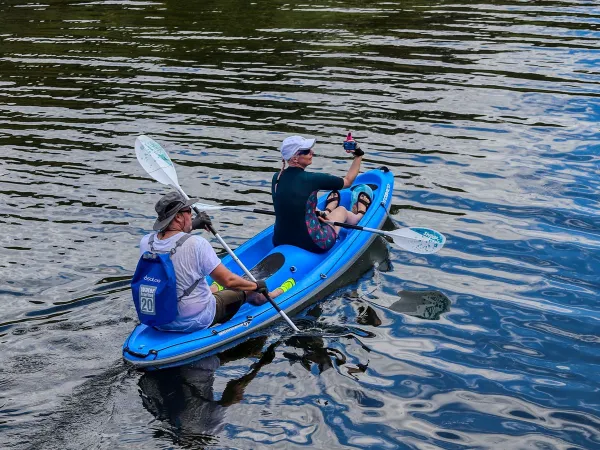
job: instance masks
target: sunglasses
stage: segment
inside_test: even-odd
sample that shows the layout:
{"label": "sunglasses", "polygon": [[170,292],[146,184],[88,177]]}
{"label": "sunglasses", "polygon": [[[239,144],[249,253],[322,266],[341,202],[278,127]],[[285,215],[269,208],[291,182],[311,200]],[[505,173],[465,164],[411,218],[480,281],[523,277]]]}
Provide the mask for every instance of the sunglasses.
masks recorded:
{"label": "sunglasses", "polygon": [[304,150],[301,150],[297,151],[297,155],[302,156],[304,156],[308,155],[312,153],[314,154],[315,153],[311,150],[313,149],[308,149]]}

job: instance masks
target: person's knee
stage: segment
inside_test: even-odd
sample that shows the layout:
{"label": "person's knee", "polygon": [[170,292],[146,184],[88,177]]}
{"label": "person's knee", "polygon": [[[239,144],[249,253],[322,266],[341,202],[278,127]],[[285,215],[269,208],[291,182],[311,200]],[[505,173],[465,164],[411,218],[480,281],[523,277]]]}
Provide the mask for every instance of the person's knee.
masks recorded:
{"label": "person's knee", "polygon": [[267,298],[263,295],[253,291],[247,291],[246,294],[246,298],[248,303],[254,306],[260,306],[267,302]]}
{"label": "person's knee", "polygon": [[340,206],[334,210],[328,215],[327,219],[335,221],[344,222],[345,222],[347,217],[348,213],[347,209],[343,206]]}

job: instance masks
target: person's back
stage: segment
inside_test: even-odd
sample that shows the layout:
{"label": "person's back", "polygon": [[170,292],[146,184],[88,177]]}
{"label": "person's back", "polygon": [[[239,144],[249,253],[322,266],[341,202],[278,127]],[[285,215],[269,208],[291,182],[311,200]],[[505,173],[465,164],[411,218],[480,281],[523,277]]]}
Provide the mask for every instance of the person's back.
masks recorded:
{"label": "person's back", "polygon": [[289,167],[283,171],[277,182],[278,174],[274,175],[272,183],[273,203],[276,216],[273,241],[274,245],[281,245],[285,244],[294,245],[312,252],[321,253],[331,248],[335,242],[336,235],[329,226],[320,222],[315,214],[318,190],[335,190],[343,187],[343,179],[330,175],[306,172],[300,167]]}
{"label": "person's back", "polygon": [[[210,289],[205,279],[221,262],[213,250],[209,242],[200,236],[193,235],[188,238],[171,257],[172,262],[176,275],[177,306],[178,312],[174,321],[156,328],[168,331],[174,330],[184,332],[207,328],[211,325],[215,314],[215,302]],[[151,233],[144,236],[140,243],[140,255],[143,255],[146,251],[169,252],[186,233],[180,232],[162,240],[158,238],[157,233]],[[189,294],[184,295],[189,288],[193,288]],[[152,248],[148,242],[152,239]]]}

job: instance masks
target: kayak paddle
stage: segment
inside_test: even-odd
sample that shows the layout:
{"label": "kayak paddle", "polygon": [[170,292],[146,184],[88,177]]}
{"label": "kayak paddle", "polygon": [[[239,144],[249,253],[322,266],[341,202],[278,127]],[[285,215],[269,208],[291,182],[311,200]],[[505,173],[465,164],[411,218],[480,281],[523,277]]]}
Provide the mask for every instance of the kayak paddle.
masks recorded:
{"label": "kayak paddle", "polygon": [[[435,230],[421,227],[408,227],[390,231],[386,231],[338,222],[328,221],[324,222],[335,226],[378,234],[390,238],[392,243],[398,247],[411,252],[419,254],[432,254],[438,252],[445,244],[445,236]],[[259,209],[243,208],[232,206],[223,206],[199,203],[193,205],[204,211],[214,211],[224,209],[232,209],[247,212],[269,215],[275,215],[273,211]]]}
{"label": "kayak paddle", "polygon": [[[163,148],[156,142],[147,136],[141,135],[136,139],[135,146],[135,150],[137,158],[140,164],[146,171],[151,176],[157,181],[163,184],[173,186],[187,201],[189,198],[179,185],[175,168],[169,156]],[[239,259],[212,226],[209,226],[210,231],[253,283],[257,281],[251,273]],[[300,331],[287,315],[274,301],[268,294],[264,295],[278,313],[283,317],[291,328],[296,332]],[[196,203],[193,208],[197,215],[200,213]]]}
{"label": "kayak paddle", "polygon": [[388,237],[392,239],[392,243],[401,248],[417,254],[432,254],[437,252],[445,245],[445,236],[434,230],[426,228],[418,227],[403,228],[391,231],[387,231],[332,221],[325,221],[325,223],[344,228],[353,229],[361,231],[365,231]]}

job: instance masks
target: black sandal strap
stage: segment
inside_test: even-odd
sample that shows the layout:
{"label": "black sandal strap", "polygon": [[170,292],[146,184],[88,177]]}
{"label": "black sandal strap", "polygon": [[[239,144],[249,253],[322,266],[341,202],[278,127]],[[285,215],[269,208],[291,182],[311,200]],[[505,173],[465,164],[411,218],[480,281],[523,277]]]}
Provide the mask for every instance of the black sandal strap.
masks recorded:
{"label": "black sandal strap", "polygon": [[[358,205],[357,208],[357,213],[355,214],[362,214],[364,215],[372,203],[372,202],[371,198],[366,194],[367,193],[361,192],[358,197],[356,203],[357,204],[359,203],[365,206],[365,211],[358,211]],[[365,201],[363,197],[367,197],[369,200],[369,202]]]}
{"label": "black sandal strap", "polygon": [[[327,211],[330,213],[333,211],[326,206],[331,203],[337,201],[339,207],[339,203],[341,199],[341,195],[340,195],[339,191],[335,190],[331,191],[326,200],[326,205],[325,211]],[[335,198],[334,195],[338,195]]]}

